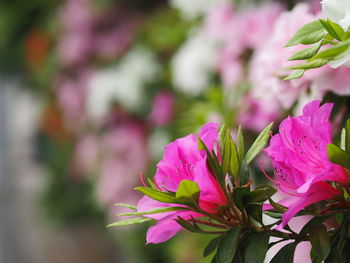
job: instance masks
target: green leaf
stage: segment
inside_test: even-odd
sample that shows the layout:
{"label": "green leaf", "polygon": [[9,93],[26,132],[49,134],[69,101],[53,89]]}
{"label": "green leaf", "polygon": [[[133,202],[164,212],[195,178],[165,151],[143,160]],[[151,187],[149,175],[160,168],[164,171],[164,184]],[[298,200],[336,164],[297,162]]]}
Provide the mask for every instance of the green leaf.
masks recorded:
{"label": "green leaf", "polygon": [[274,209],[278,212],[283,213],[287,211],[289,209],[279,204],[274,201],[269,197],[268,199],[271,206],[273,206]]}
{"label": "green leaf", "polygon": [[294,254],[297,243],[294,242],[286,245],[278,251],[278,252],[273,258],[270,262],[271,263],[293,263],[294,259]]}
{"label": "green leaf", "polygon": [[239,242],[239,240],[241,229],[239,228],[230,228],[232,229],[228,230],[226,234],[225,233],[219,243],[216,256],[216,261],[220,263],[231,263],[233,259],[236,252],[237,246]]}
{"label": "green leaf", "polygon": [[154,219],[142,217],[138,218],[134,218],[122,220],[108,225],[107,227],[122,226],[127,226],[137,224],[139,224],[147,222],[154,221]]}
{"label": "green leaf", "polygon": [[149,215],[153,214],[169,212],[174,211],[184,211],[189,210],[188,208],[184,207],[165,207],[167,208],[161,207],[163,208],[159,208],[147,211],[142,212],[138,212],[120,213],[115,216],[134,216],[145,215]]}
{"label": "green leaf", "polygon": [[338,164],[349,169],[350,167],[350,155],[346,152],[341,149],[341,148],[334,144],[329,144],[327,145],[327,149],[329,160],[333,163]]}
{"label": "green leaf", "polygon": [[340,147],[342,150],[348,152],[346,148],[346,130],[344,127],[341,132]]}
{"label": "green leaf", "polygon": [[326,215],[324,216],[318,216],[314,217],[301,229],[300,234],[301,235],[306,235],[310,230],[312,228],[315,226],[319,225],[326,221],[329,217],[330,219],[330,215]]}
{"label": "green leaf", "polygon": [[310,237],[310,241],[312,245],[312,247],[317,256],[318,256],[323,259],[327,258],[330,252],[331,247],[330,240],[327,230],[325,226],[321,224],[319,224],[310,229],[309,233]]}
{"label": "green leaf", "polygon": [[230,134],[230,133],[229,129],[226,129],[225,134],[223,147],[222,152],[222,164],[223,174],[227,175],[227,173],[231,174],[234,178],[237,178],[239,173],[240,167],[239,155],[235,144]]}
{"label": "green leaf", "polygon": [[197,183],[193,181],[187,180],[182,180],[179,185],[176,194],[176,198],[179,200],[193,202],[196,204],[200,203],[199,202],[200,190]]}
{"label": "green leaf", "polygon": [[261,233],[256,233],[252,235],[251,234],[251,239],[246,249],[245,263],[263,263],[266,255],[269,248],[269,241],[270,235],[266,232],[259,232]]}
{"label": "green leaf", "polygon": [[122,203],[117,203],[113,206],[117,206],[129,208],[133,210],[137,210],[137,207],[133,205]]}
{"label": "green leaf", "polygon": [[244,160],[243,160],[241,164],[241,167],[239,175],[240,183],[240,185],[244,185],[248,183],[250,179],[249,172],[249,168]]}
{"label": "green leaf", "polygon": [[289,67],[288,69],[292,70],[296,70],[300,69],[301,70],[305,70],[317,68],[321,67],[328,63],[330,61],[327,59],[316,59],[318,60],[313,60],[310,62],[304,63]]}
{"label": "green leaf", "polygon": [[189,231],[195,233],[202,233],[203,231],[196,225],[191,224],[190,222],[186,220],[181,217],[178,216],[177,219],[174,220],[184,228]]}
{"label": "green leaf", "polygon": [[167,193],[150,188],[142,187],[136,187],[135,190],[142,192],[142,193],[151,198],[157,201],[165,203],[177,203],[177,201],[178,201],[176,197],[169,193]]}
{"label": "green leaf", "polygon": [[256,190],[251,191],[247,197],[247,202],[263,202],[276,193],[277,191],[276,189],[268,185],[264,185],[266,186],[260,186],[255,189]]}
{"label": "green leaf", "polygon": [[318,51],[319,51],[322,44],[322,42],[319,42],[319,43],[315,45],[302,50],[296,53],[287,60],[289,61],[300,60],[304,60],[309,59],[316,55]]}
{"label": "green leaf", "polygon": [[342,27],[328,19],[326,20],[320,19],[320,21],[323,26],[328,32],[330,35],[339,41],[342,41],[343,39],[344,33],[345,33]]}
{"label": "green leaf", "polygon": [[285,80],[289,80],[298,79],[302,77],[304,75],[305,71],[306,70],[297,70],[295,71],[290,75],[282,79]]}
{"label": "green leaf", "polygon": [[342,57],[343,53],[349,49],[350,45],[350,39],[347,40],[342,42],[334,46],[324,50],[320,52],[311,59],[310,60],[310,61],[319,60],[328,60],[328,61],[337,59]]}
{"label": "green leaf", "polygon": [[311,22],[301,27],[293,36],[288,42],[286,45],[286,47],[302,44],[306,45],[315,43],[321,40],[323,37],[327,32],[319,20],[318,20]]}
{"label": "green leaf", "polygon": [[237,136],[237,149],[239,157],[239,161],[240,159],[242,162],[244,155],[244,138],[242,128],[240,124],[238,129]]}
{"label": "green leaf", "polygon": [[262,224],[262,203],[249,203],[245,205],[245,209],[250,216],[255,220],[261,224]]}
{"label": "green leaf", "polygon": [[222,239],[222,236],[217,236],[219,237],[216,237],[210,241],[204,250],[203,255],[203,257],[206,257],[213,253],[217,248],[219,244],[221,239]]}
{"label": "green leaf", "polygon": [[244,201],[245,197],[249,195],[250,191],[249,192],[249,188],[245,187],[235,187],[233,191],[232,195],[234,202],[234,203],[241,211],[244,207]]}
{"label": "green leaf", "polygon": [[273,123],[270,123],[259,135],[251,147],[248,151],[245,157],[245,162],[248,164],[264,149],[267,144],[270,134],[271,128],[272,130]]}
{"label": "green leaf", "polygon": [[348,119],[346,123],[346,139],[345,143],[346,147],[345,146],[346,152],[350,153],[350,119]]}

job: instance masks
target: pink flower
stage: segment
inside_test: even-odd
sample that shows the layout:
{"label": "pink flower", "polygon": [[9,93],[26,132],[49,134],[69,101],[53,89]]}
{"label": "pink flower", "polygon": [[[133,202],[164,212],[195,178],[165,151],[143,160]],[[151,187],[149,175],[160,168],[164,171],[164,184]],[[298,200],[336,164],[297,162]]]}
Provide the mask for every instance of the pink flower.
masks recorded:
{"label": "pink flower", "polygon": [[161,92],[156,95],[156,96],[153,101],[152,110],[149,117],[152,122],[153,123],[157,126],[164,126],[168,124],[171,120],[173,118],[174,110],[174,96],[171,94],[167,92]]}
{"label": "pink flower", "polygon": [[[223,204],[226,204],[226,200],[222,191],[218,183],[208,169],[206,162],[206,152],[198,150],[198,142],[195,135],[191,134],[170,143],[165,149],[165,153],[162,160],[157,164],[157,171],[154,179],[159,188],[175,192],[182,180],[190,180],[196,182],[200,189],[200,207],[204,210],[210,213],[217,213],[217,207]],[[147,243],[160,243],[169,239],[179,231],[181,227],[175,220],[179,216],[187,220],[193,217],[200,217],[204,215],[189,211],[176,211],[148,216],[158,221],[155,226],[150,227],[147,233]],[[208,123],[202,127],[199,136],[210,150],[216,149],[218,137],[218,124],[214,123]],[[172,204],[167,204],[155,201],[146,196],[138,202],[138,211],[147,211],[161,207],[179,206]]]}
{"label": "pink flower", "polygon": [[275,180],[276,185],[280,191],[285,193],[289,196],[279,202],[289,209],[283,214],[282,223],[279,227],[284,227],[296,213],[305,207],[312,204],[323,200],[330,199],[341,193],[325,181],[331,181],[345,184],[349,181],[347,173],[341,166],[331,163],[328,158],[327,149],[327,145],[332,142],[331,133],[331,129],[329,119],[333,104],[328,103],[320,106],[320,101],[314,101],[304,106],[303,115],[296,117],[289,117],[282,122],[279,128],[279,134],[272,137],[269,147],[263,151],[272,159],[275,172]]}

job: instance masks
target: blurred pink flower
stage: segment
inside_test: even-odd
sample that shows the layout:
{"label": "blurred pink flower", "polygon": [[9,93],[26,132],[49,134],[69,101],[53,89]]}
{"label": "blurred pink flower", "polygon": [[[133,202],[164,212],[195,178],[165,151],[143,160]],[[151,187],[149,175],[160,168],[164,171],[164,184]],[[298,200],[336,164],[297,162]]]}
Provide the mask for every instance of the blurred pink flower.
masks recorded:
{"label": "blurred pink flower", "polygon": [[314,101],[304,106],[303,115],[296,117],[289,117],[283,121],[280,125],[278,134],[272,137],[269,147],[263,151],[272,159],[275,172],[275,182],[278,189],[288,195],[288,197],[279,202],[289,209],[283,214],[282,223],[279,227],[284,227],[295,214],[305,207],[312,204],[323,200],[330,199],[341,193],[325,181],[333,181],[345,184],[349,181],[347,173],[341,166],[331,163],[328,158],[327,149],[327,145],[332,142],[331,135],[331,129],[329,119],[333,104],[325,104],[320,107],[320,101]]}
{"label": "blurred pink flower", "polygon": [[91,26],[91,24],[93,17],[92,10],[90,4],[90,0],[66,0],[60,11],[60,20],[62,24],[65,28],[65,30],[74,31],[78,31],[83,30]]}
{"label": "blurred pink flower", "polygon": [[128,200],[132,199],[131,196],[137,196],[134,190],[132,190],[139,180],[139,173],[144,172],[147,166],[148,158],[148,154],[145,141],[145,131],[143,126],[135,122],[130,120],[121,123],[107,131],[101,141],[101,156],[102,160],[101,169],[101,176],[98,180],[97,193],[98,191],[98,197],[101,203],[110,206],[117,202],[125,202],[126,196]]}
{"label": "blurred pink flower", "polygon": [[159,92],[154,99],[152,105],[152,109],[150,114],[149,117],[152,123],[157,126],[164,126],[168,124],[172,119],[174,115],[174,97],[171,93],[167,92]]}
{"label": "blurred pink flower", "polygon": [[270,123],[278,120],[281,115],[281,111],[279,107],[276,103],[272,103],[268,104],[258,100],[253,99],[250,95],[243,97],[241,105],[243,106],[239,108],[237,119],[237,123],[242,125],[245,128],[247,128],[257,132],[259,132],[263,129]]}
{"label": "blurred pink flower", "polygon": [[307,71],[302,79],[287,81],[283,81],[282,78],[290,73],[286,68],[299,62],[288,62],[288,58],[304,47],[299,46],[286,48],[284,46],[292,36],[299,28],[307,23],[317,19],[318,18],[309,12],[309,6],[306,4],[298,4],[293,10],[282,13],[273,26],[273,33],[264,45],[255,52],[253,56],[249,71],[250,73],[250,80],[252,84],[252,94],[254,98],[269,102],[273,101],[279,104],[284,108],[290,108],[296,100],[301,91],[307,89],[312,81],[323,74],[328,70],[327,66],[318,69]]}
{"label": "blurred pink flower", "polygon": [[79,171],[84,176],[88,175],[93,172],[97,170],[99,150],[99,145],[98,138],[93,134],[87,134],[80,137],[75,147],[74,161],[75,169]]}
{"label": "blurred pink flower", "polygon": [[[157,164],[157,171],[154,179],[159,188],[175,192],[182,180],[190,180],[196,182],[200,189],[200,207],[204,210],[210,213],[217,213],[217,206],[227,203],[224,195],[218,183],[208,169],[206,162],[206,152],[198,150],[198,142],[195,135],[191,134],[170,143],[165,149],[165,153],[163,159]],[[148,216],[158,221],[155,225],[149,228],[147,234],[147,243],[160,243],[169,239],[179,231],[181,227],[175,220],[179,216],[187,220],[193,217],[199,217],[204,215],[187,211],[176,211]],[[218,124],[212,123],[208,123],[202,127],[199,136],[210,150],[215,149],[218,138]],[[138,211],[146,211],[162,207],[178,206],[179,205],[162,203],[154,200],[145,195],[138,203]]]}

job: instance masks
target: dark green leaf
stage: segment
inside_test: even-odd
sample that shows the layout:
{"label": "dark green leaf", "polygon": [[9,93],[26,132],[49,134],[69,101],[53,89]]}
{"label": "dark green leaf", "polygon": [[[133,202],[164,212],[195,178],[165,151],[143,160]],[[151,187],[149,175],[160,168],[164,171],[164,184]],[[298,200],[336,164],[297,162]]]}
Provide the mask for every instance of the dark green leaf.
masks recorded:
{"label": "dark green leaf", "polygon": [[245,210],[247,211],[248,215],[252,217],[255,220],[261,224],[262,224],[262,204],[260,203],[249,203],[245,205]]}
{"label": "dark green leaf", "polygon": [[244,185],[248,183],[250,179],[249,172],[249,168],[244,160],[243,159],[241,166],[239,177],[240,181],[240,185]]}
{"label": "dark green leaf", "polygon": [[231,229],[227,231],[227,233],[223,235],[222,239],[220,240],[219,245],[217,251],[216,258],[217,262],[222,263],[231,263],[233,259],[236,252],[237,246],[239,242],[241,228],[231,228]]}
{"label": "dark green leaf", "polygon": [[323,259],[327,258],[330,252],[331,247],[330,240],[326,227],[322,224],[321,224],[313,226],[314,227],[310,229],[309,233],[310,237],[310,241],[312,245],[312,247],[317,256]]}
{"label": "dark green leaf", "polygon": [[154,219],[142,217],[138,218],[134,218],[122,220],[108,225],[107,227],[122,226],[127,226],[137,224],[139,224],[147,222],[154,221]]}
{"label": "dark green leaf", "polygon": [[273,206],[274,209],[279,212],[283,213],[287,211],[288,209],[285,207],[279,204],[274,201],[269,197],[268,199],[271,206]]}
{"label": "dark green leaf", "polygon": [[322,38],[327,32],[318,19],[315,21],[311,22],[301,27],[293,36],[288,42],[286,45],[286,47],[302,44],[306,45],[315,43],[321,40]]}
{"label": "dark green leaf", "polygon": [[286,245],[278,251],[278,252],[273,258],[270,263],[293,263],[294,259],[294,254],[297,243],[294,242]]}
{"label": "dark green leaf", "polygon": [[306,235],[310,230],[312,228],[316,225],[319,225],[326,221],[329,217],[330,219],[330,215],[326,215],[324,216],[316,216],[314,217],[306,224],[304,226],[302,229],[301,228],[300,235]]}
{"label": "dark green leaf", "polygon": [[233,197],[234,203],[241,211],[244,207],[244,198],[250,193],[249,188],[245,187],[235,187],[233,191],[232,197]]}
{"label": "dark green leaf", "polygon": [[245,157],[245,162],[249,165],[252,160],[264,149],[267,144],[270,134],[271,128],[272,130],[273,123],[270,123],[258,136],[256,140],[255,140],[253,144],[248,151]]}
{"label": "dark green leaf", "polygon": [[350,153],[350,119],[348,119],[346,123],[346,134],[345,138],[346,136],[345,145],[346,147],[345,148],[347,153]]}
{"label": "dark green leaf", "polygon": [[203,255],[203,257],[206,257],[213,253],[217,248],[221,239],[222,239],[222,236],[217,236],[219,237],[216,237],[210,241],[204,250]]}
{"label": "dark green leaf", "polygon": [[189,231],[195,233],[203,233],[202,229],[201,229],[196,225],[191,224],[190,222],[186,220],[181,217],[176,217],[178,218],[174,220],[184,228]]}
{"label": "dark green leaf", "polygon": [[237,136],[237,149],[239,157],[239,158],[242,162],[244,155],[244,138],[241,126],[241,124],[238,129]]}
{"label": "dark green leaf", "polygon": [[296,53],[287,60],[289,61],[300,60],[304,60],[309,59],[316,55],[320,48],[322,44],[322,42],[319,42],[319,43],[315,45],[302,50]]}
{"label": "dark green leaf", "polygon": [[328,144],[327,149],[329,160],[333,163],[339,164],[340,165],[349,169],[350,167],[350,155],[346,152],[341,149],[341,148],[334,144]]}
{"label": "dark green leaf", "polygon": [[263,263],[266,255],[269,248],[269,241],[270,235],[266,232],[259,232],[261,233],[256,233],[252,235],[249,243],[246,250],[245,261],[245,263]]}
{"label": "dark green leaf", "polygon": [[260,186],[258,187],[254,190],[250,192],[247,198],[247,202],[262,202],[267,200],[269,195],[269,197],[270,197],[276,193],[277,191],[276,189],[268,185],[264,185],[266,186]]}

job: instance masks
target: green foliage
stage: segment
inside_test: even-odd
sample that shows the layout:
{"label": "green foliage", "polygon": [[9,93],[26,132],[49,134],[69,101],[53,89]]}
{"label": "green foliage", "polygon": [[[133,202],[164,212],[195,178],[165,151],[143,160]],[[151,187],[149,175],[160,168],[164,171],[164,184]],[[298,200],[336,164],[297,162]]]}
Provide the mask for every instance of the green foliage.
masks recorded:
{"label": "green foliage", "polygon": [[322,260],[326,259],[328,256],[330,252],[331,247],[329,235],[327,232],[327,228],[322,224],[321,224],[313,226],[314,227],[309,230],[310,241],[312,245],[312,249],[317,257],[318,257]]}
{"label": "green foliage", "polygon": [[259,233],[255,233],[251,235],[250,240],[246,249],[245,256],[245,263],[263,263],[267,252],[269,248],[269,241],[270,235],[266,232],[261,232]]}
{"label": "green foliage", "polygon": [[[301,60],[305,60],[305,62],[288,68],[291,70],[298,70],[293,72],[288,76],[283,79],[285,80],[289,80],[301,78],[304,74],[306,70],[322,67],[329,62],[340,59],[350,53],[349,46],[350,48],[350,32],[345,32],[341,26],[328,19],[320,19],[305,25],[297,31],[287,44],[286,47],[302,44],[307,45],[316,44],[297,52],[290,57],[288,61]],[[321,47],[328,44],[333,46],[321,49]]]}
{"label": "green foliage", "polygon": [[350,167],[350,154],[344,151],[338,146],[334,144],[328,144],[327,149],[329,160],[334,163],[338,164],[349,169]]}
{"label": "green foliage", "polygon": [[296,247],[298,243],[294,242],[289,244],[288,244],[278,251],[278,252],[273,258],[270,263],[293,263],[294,259],[294,254]]}
{"label": "green foliage", "polygon": [[216,262],[221,263],[231,263],[235,255],[236,251],[238,245],[241,232],[241,228],[231,228],[227,233],[223,235],[222,239],[220,240],[219,245],[217,249],[217,253],[215,257],[216,258]]}
{"label": "green foliage", "polygon": [[150,218],[140,217],[138,218],[134,218],[122,220],[108,225],[107,227],[120,226],[126,226],[138,224],[142,224],[142,223],[154,221],[154,220]]}
{"label": "green foliage", "polygon": [[248,165],[266,146],[270,135],[271,128],[272,130],[273,123],[270,123],[259,135],[256,139],[253,144],[250,148],[245,156],[245,161]]}
{"label": "green foliage", "polygon": [[205,248],[203,253],[203,257],[206,257],[210,255],[215,252],[215,251],[219,245],[220,242],[222,238],[222,236],[218,236],[218,237],[213,238],[208,244]]}
{"label": "green foliage", "polygon": [[198,205],[199,203],[200,190],[196,182],[188,180],[182,180],[180,183],[175,196],[178,200],[182,200],[187,203],[187,202],[192,203],[195,205]]}

